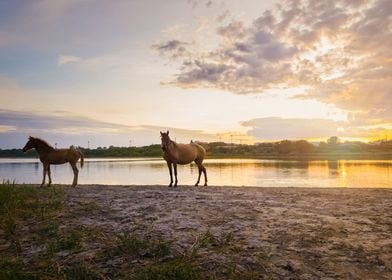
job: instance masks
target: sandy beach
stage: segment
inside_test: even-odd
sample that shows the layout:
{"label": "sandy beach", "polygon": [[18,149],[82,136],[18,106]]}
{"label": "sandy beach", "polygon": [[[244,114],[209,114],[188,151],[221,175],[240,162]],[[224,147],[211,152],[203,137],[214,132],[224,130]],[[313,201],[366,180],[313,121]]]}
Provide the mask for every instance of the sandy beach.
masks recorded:
{"label": "sandy beach", "polygon": [[[116,237],[121,233],[129,232],[170,242],[171,253],[158,261],[163,261],[173,256],[192,256],[192,263],[204,276],[209,275],[213,279],[276,279],[392,279],[392,189],[340,189],[217,187],[186,187],[169,188],[165,186],[119,186],[83,185],[76,188],[64,186],[54,186],[64,191],[64,204],[56,218],[60,223],[61,232],[70,228],[82,231],[97,232],[92,239],[84,238],[81,243],[83,249],[75,251],[65,250],[56,253],[54,257],[60,264],[85,263],[99,273],[102,278],[124,278],[117,273],[127,265],[131,275],[133,270],[145,266],[152,261],[142,253],[132,257],[107,253],[109,248],[114,246]],[[32,230],[25,226],[21,246],[25,263],[36,256],[41,249],[32,246],[27,233]]]}
{"label": "sandy beach", "polygon": [[[135,223],[147,227],[153,222],[153,230],[164,238],[173,240],[178,250],[183,251],[192,246],[198,234],[210,230],[215,237],[232,232],[233,240],[245,249],[238,254],[240,269],[250,269],[278,278],[286,277],[307,279],[322,278],[335,278],[392,279],[392,190],[384,189],[271,189],[254,188],[186,187],[170,188],[159,186],[147,187],[143,186],[123,187],[95,186],[82,186],[75,189],[68,188],[67,206],[71,209],[92,201],[104,209],[111,209],[110,216],[101,216],[87,215],[74,222],[103,227],[110,232],[126,228]],[[207,265],[214,265],[214,256],[206,252],[203,262]]]}

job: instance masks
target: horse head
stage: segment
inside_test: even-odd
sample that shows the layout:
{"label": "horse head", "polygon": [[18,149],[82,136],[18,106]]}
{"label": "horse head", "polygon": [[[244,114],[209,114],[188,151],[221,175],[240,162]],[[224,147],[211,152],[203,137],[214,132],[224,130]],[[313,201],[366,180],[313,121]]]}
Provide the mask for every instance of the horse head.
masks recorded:
{"label": "horse head", "polygon": [[169,135],[169,131],[165,132],[167,133],[163,132],[160,132],[161,136],[161,141],[162,149],[163,151],[167,151],[169,147],[169,145],[171,142]]}
{"label": "horse head", "polygon": [[22,150],[23,152],[27,152],[29,150],[33,148],[35,148],[35,141],[34,141],[35,139],[34,138],[30,136],[28,141]]}

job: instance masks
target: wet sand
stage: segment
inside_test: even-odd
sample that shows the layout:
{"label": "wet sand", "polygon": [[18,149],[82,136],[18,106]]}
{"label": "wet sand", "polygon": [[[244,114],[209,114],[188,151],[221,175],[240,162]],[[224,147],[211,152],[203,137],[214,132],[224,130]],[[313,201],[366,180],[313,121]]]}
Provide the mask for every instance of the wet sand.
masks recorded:
{"label": "wet sand", "polygon": [[[147,228],[157,236],[166,240],[171,240],[176,252],[183,254],[190,250],[201,233],[208,231],[217,238],[230,237],[230,250],[211,250],[207,248],[200,250],[197,264],[205,271],[210,271],[219,278],[220,264],[235,261],[236,276],[251,272],[256,279],[392,279],[392,189],[349,189],[287,188],[215,187],[195,187],[185,186],[174,188],[163,186],[115,186],[83,185],[76,188],[61,187],[66,193],[62,219],[65,225],[75,227],[96,227],[111,235],[136,226],[142,230]],[[73,257],[76,259],[90,258],[100,245],[93,245],[90,251]],[[89,204],[91,209],[87,211]]]}

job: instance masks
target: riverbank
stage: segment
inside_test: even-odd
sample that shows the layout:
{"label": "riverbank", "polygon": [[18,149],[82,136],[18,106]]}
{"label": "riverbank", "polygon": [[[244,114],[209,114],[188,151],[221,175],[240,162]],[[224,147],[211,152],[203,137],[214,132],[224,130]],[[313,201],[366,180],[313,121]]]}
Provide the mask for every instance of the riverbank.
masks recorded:
{"label": "riverbank", "polygon": [[59,185],[49,189],[25,186],[0,185],[2,204],[8,207],[1,209],[0,249],[2,262],[0,266],[1,273],[15,274],[44,275],[46,279],[57,279],[81,274],[103,279],[154,279],[158,275],[163,279],[311,279],[317,278],[334,279],[392,279],[392,189],[343,189],[193,187],[168,188],[164,186],[112,186],[84,185],[73,188]]}
{"label": "riverbank", "polygon": [[[262,154],[258,153],[238,154],[233,154],[229,153],[223,154],[207,154],[206,159],[250,159],[271,160],[294,161],[307,161],[324,160],[328,161],[347,160],[392,160],[392,152],[372,152],[348,153],[338,152],[336,153],[305,153],[283,154]],[[162,153],[160,150],[160,153],[151,155],[119,155],[115,154],[105,155],[93,155],[87,154],[85,158],[92,159],[107,159],[109,160],[113,158],[120,159],[128,159],[149,158],[153,159],[158,158],[162,159]],[[20,158],[29,159],[38,159],[37,155],[33,150],[29,153],[16,152],[0,151],[0,159],[8,159],[12,158],[16,159]]]}

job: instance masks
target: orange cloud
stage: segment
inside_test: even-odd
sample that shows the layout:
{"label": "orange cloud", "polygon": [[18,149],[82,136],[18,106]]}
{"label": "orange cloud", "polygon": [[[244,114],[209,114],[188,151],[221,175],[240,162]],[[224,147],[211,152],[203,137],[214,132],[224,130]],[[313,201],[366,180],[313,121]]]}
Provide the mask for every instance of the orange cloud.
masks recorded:
{"label": "orange cloud", "polygon": [[187,53],[187,57],[171,53],[171,58],[181,65],[177,74],[169,83],[180,88],[214,88],[238,94],[254,93],[265,94],[269,89],[303,87],[308,90],[296,98],[314,99],[331,104],[347,111],[351,119],[361,118],[370,124],[373,119],[382,120],[385,125],[392,123],[392,111],[390,107],[392,71],[392,37],[390,25],[390,16],[392,12],[392,2],[387,0],[369,1],[319,1],[300,0],[296,1],[280,1],[273,10],[266,11],[250,24],[238,20],[234,20],[218,28],[217,34],[221,39],[221,44],[210,52],[195,52],[183,45],[182,53]]}

